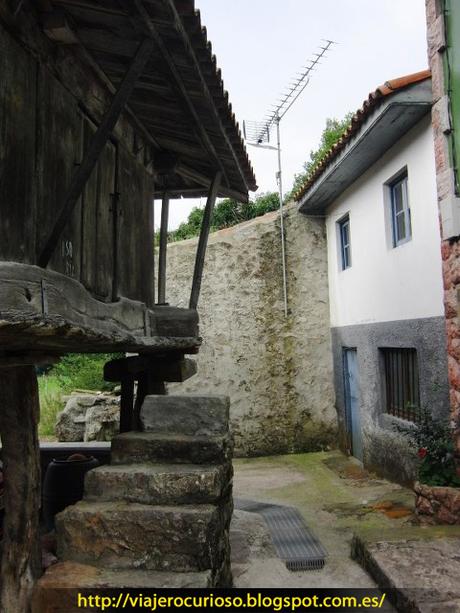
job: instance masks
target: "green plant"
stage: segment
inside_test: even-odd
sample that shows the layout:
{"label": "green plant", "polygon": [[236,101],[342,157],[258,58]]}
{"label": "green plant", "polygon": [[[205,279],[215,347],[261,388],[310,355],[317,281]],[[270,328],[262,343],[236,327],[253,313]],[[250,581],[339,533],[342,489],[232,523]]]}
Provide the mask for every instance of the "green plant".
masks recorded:
{"label": "green plant", "polygon": [[289,200],[297,191],[312,175],[316,168],[345,133],[351,124],[353,113],[349,112],[342,120],[331,118],[326,119],[326,125],[322,133],[320,142],[318,146],[315,150],[310,150],[309,159],[304,163],[302,172],[295,175],[293,188],[287,199]]}
{"label": "green plant", "polygon": [[64,393],[61,383],[57,377],[50,375],[43,375],[38,378],[40,405],[39,437],[46,437],[54,436],[54,429],[58,413],[63,410],[63,402],[62,397]]}
{"label": "green plant", "polygon": [[[238,224],[266,214],[279,208],[279,197],[277,193],[271,192],[258,195],[254,200],[251,200],[247,203],[242,203],[232,199],[227,198],[216,204],[213,214],[211,227],[211,231],[215,231],[233,226]],[[204,213],[204,209],[196,207],[190,213],[186,222],[181,223],[177,229],[168,233],[168,242],[173,242],[185,240],[199,235]],[[154,246],[159,246],[159,232],[155,232]]]}
{"label": "green plant", "polygon": [[122,357],[124,354],[102,354],[70,354],[63,357],[48,373],[58,378],[61,386],[66,393],[77,389],[105,391],[113,389],[114,385],[103,380],[103,367],[106,362],[116,357]]}
{"label": "green plant", "polygon": [[448,421],[434,418],[429,410],[417,408],[418,419],[414,429],[409,435],[412,441],[412,445],[419,459],[418,477],[421,483],[434,486],[460,486],[460,478],[456,472],[454,453],[453,431]]}

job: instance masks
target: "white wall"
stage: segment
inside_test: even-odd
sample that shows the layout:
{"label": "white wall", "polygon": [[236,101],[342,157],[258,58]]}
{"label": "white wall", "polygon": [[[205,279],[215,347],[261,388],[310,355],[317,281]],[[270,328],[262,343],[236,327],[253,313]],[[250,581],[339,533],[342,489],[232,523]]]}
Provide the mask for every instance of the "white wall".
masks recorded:
{"label": "white wall", "polygon": [[[429,115],[397,143],[357,181],[340,196],[327,212],[328,266],[330,297],[331,326],[335,327],[368,323],[431,317],[443,315],[443,299],[440,244],[433,139]],[[393,249],[390,239],[389,219],[384,208],[390,206],[385,195],[385,183],[407,165],[409,198],[412,222],[412,240]],[[342,271],[339,264],[339,249],[337,235],[337,221],[348,212],[350,217],[352,267]]]}

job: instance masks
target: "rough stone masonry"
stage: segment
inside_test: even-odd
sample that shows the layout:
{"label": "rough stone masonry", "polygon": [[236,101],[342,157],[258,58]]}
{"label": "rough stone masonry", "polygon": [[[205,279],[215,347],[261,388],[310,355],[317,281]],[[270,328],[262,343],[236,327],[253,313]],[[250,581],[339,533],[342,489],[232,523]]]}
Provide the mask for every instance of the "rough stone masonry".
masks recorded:
{"label": "rough stone masonry", "polygon": [[111,465],[98,467],[86,474],[84,499],[56,516],[56,527],[59,563],[49,569],[38,583],[35,591],[33,613],[65,610],[73,590],[133,587],[232,587],[229,534],[230,524],[233,509],[232,486],[232,460],[233,443],[229,430],[229,399],[221,396],[147,396],[141,411],[142,431],[121,434],[112,440]]}
{"label": "rough stone masonry", "polygon": [[[326,240],[323,220],[299,215],[295,206],[291,205],[285,209],[285,224],[288,280],[289,318],[284,318],[283,303],[279,215],[275,212],[210,235],[199,307],[200,329],[204,342],[197,359],[198,374],[179,387],[169,386],[171,393],[194,392],[205,389],[212,393],[223,393],[231,397],[231,425],[235,438],[235,454],[240,456],[321,450],[336,442],[336,428],[329,319]],[[167,301],[174,305],[186,307],[190,291],[190,281],[196,250],[196,238],[168,245]]]}
{"label": "rough stone masonry", "polygon": [[[447,86],[444,65],[446,49],[446,36],[443,10],[439,0],[426,0],[428,48],[428,57],[432,74],[433,101],[432,118],[435,154],[438,198],[440,206],[442,202],[455,197],[455,183],[449,148],[449,130],[446,130],[446,111],[448,107]],[[458,237],[442,241],[442,253],[444,288],[444,297],[447,337],[448,369],[450,388],[451,418],[456,431],[456,443],[458,464],[460,468],[460,322],[459,318],[460,266],[460,241]]]}

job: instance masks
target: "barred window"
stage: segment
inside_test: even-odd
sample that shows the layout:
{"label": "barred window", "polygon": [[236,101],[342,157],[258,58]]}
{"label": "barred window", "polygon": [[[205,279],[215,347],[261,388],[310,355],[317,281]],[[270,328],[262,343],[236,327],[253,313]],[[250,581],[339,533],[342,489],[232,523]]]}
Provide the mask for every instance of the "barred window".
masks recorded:
{"label": "barred window", "polygon": [[384,368],[386,399],[386,412],[400,418],[411,421],[416,422],[418,418],[418,409],[420,405],[419,377],[418,366],[417,353],[415,349],[404,348],[402,349],[381,349],[384,361]]}

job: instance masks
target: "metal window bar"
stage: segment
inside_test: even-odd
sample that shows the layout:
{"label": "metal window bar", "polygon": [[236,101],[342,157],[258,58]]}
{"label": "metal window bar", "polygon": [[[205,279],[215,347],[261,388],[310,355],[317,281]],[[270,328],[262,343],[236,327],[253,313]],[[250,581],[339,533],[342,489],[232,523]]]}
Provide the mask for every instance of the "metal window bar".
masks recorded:
{"label": "metal window bar", "polygon": [[416,422],[418,419],[418,408],[420,404],[419,377],[418,368],[417,353],[415,349],[383,349],[385,377],[386,403],[386,409],[387,413],[406,420]]}

